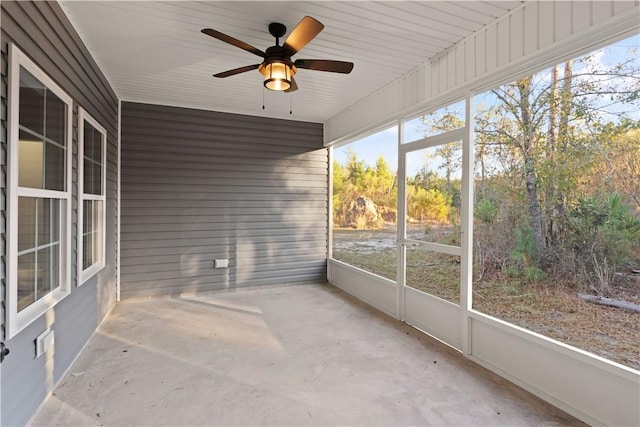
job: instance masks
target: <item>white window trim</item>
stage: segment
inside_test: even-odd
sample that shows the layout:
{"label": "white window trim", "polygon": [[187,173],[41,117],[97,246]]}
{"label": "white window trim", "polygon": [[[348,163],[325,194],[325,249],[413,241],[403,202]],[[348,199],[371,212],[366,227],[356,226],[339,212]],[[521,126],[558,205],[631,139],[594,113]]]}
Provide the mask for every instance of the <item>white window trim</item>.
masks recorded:
{"label": "white window trim", "polygon": [[[9,43],[8,92],[7,197],[7,275],[8,279],[7,294],[6,334],[9,340],[49,310],[70,293],[71,273],[72,161],[72,129],[73,99],[28,57],[14,45]],[[65,103],[67,108],[65,143],[66,151],[66,191],[58,191],[18,187],[19,112],[20,67],[28,71]],[[18,314],[17,305],[18,291],[17,287],[18,221],[18,196],[25,196],[49,198],[60,200],[63,207],[60,220],[60,286],[22,310]]]}
{"label": "white window trim", "polygon": [[[77,285],[80,286],[104,268],[106,264],[105,258],[106,244],[106,167],[107,133],[105,128],[98,123],[92,116],[81,107],[78,110],[78,210],[77,233],[77,255],[78,281]],[[101,161],[102,165],[101,176],[101,182],[102,194],[98,195],[84,193],[84,131],[85,121],[87,122],[102,134],[102,146]],[[102,206],[98,228],[99,234],[100,255],[98,261],[87,268],[83,270],[82,266],[83,252],[83,230],[84,218],[83,213],[85,200],[91,200],[102,201]]]}

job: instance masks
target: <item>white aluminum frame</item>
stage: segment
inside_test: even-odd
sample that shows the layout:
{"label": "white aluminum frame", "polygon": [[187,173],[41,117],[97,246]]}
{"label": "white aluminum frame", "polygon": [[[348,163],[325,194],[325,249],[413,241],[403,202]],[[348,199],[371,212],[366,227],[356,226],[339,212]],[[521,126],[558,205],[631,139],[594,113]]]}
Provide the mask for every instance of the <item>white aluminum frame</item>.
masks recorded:
{"label": "white aluminum frame", "polygon": [[[619,40],[638,33],[640,26],[635,22],[632,27],[626,19],[609,26],[603,25],[587,37],[574,38],[563,44],[522,60],[510,68],[453,89],[391,116],[399,122],[399,139],[402,135],[404,118],[416,118],[416,111],[433,111],[455,102],[464,96],[466,100],[466,134],[463,143],[463,168],[469,172],[463,179],[462,201],[470,207],[462,212],[461,267],[461,304],[457,313],[450,309],[453,304],[404,286],[404,273],[399,265],[404,261],[404,245],[399,247],[398,284],[388,281],[381,283],[375,275],[332,259],[328,260],[331,274],[328,278],[331,283],[389,314],[395,309],[396,318],[407,323],[460,350],[468,358],[586,422],[595,425],[609,424],[638,425],[640,414],[637,410],[640,396],[640,371],[472,309],[472,274],[473,176],[472,172],[474,147],[471,114],[475,94],[514,80],[523,75],[538,72],[566,59],[576,57]],[[408,302],[423,305],[420,319],[407,318],[404,309]],[[350,132],[346,136],[324,144],[329,147],[358,139],[357,132]],[[403,191],[399,185],[398,196],[398,219],[406,212]],[[402,175],[404,156],[398,153],[398,181],[407,179]],[[459,328],[459,342],[451,341],[451,329]],[[398,241],[405,240],[403,231],[398,227]],[[420,301],[407,301],[407,293],[411,294]],[[452,322],[459,319],[455,327],[441,323]],[[371,134],[370,130],[363,129],[362,137]],[[403,146],[421,143],[413,140]],[[373,123],[371,129],[380,127]],[[590,391],[583,392],[585,385]]]}
{"label": "white aluminum frame", "polygon": [[[471,244],[467,241],[470,233],[464,233],[465,218],[469,217],[470,205],[465,197],[465,189],[470,173],[463,168],[469,145],[468,135],[469,122],[465,112],[465,124],[459,128],[428,136],[404,144],[401,135],[399,139],[398,152],[399,165],[398,172],[398,245],[400,249],[398,253],[398,284],[397,295],[398,319],[428,333],[444,343],[458,350],[467,351],[464,334],[457,330],[458,323],[464,324],[464,319],[458,319],[458,312],[463,312],[462,307],[467,303],[468,295],[463,288],[471,274],[465,274],[460,265],[460,300],[455,302],[448,301],[439,297],[408,286],[406,282],[406,265],[407,249],[418,246],[434,252],[457,256],[462,256],[464,249]],[[463,151],[462,189],[461,224],[461,245],[457,246],[425,241],[414,240],[406,238],[406,157],[409,153],[450,143],[460,141]],[[421,112],[436,111],[456,103],[467,101],[466,98],[453,100],[440,107]],[[440,316],[446,321],[441,325],[434,324],[435,316]],[[404,129],[406,120],[402,119],[398,121],[400,129]]]}
{"label": "white aluminum frame", "polygon": [[[6,336],[9,340],[71,293],[71,248],[72,192],[72,133],[73,99],[26,55],[11,42],[9,48],[8,86],[8,98],[7,191],[7,288]],[[19,111],[20,67],[29,72],[66,104],[65,155],[65,191],[60,191],[19,187],[18,155],[19,151]],[[17,306],[18,291],[17,287],[18,223],[18,196],[55,199],[60,201],[59,236],[60,240],[59,279],[60,286],[28,306],[18,313]]]}
{"label": "white aluminum frame", "polygon": [[[78,280],[77,284],[79,287],[105,267],[106,263],[105,255],[106,251],[106,171],[107,133],[106,129],[83,108],[79,106],[78,111],[78,209],[77,232],[77,258]],[[101,185],[102,193],[99,195],[84,193],[84,132],[85,122],[89,123],[95,129],[102,134],[101,171]],[[84,200],[101,201],[102,208],[98,215],[99,219],[99,223],[97,227],[98,231],[100,253],[97,261],[85,269],[83,269],[82,263],[84,247],[83,248]]]}

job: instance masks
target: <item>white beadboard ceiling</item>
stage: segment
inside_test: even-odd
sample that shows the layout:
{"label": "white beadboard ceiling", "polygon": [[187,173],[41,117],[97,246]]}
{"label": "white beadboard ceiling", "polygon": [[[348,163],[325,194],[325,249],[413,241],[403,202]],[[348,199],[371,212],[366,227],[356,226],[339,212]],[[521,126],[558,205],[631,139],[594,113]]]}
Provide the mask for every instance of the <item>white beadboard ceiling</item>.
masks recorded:
{"label": "white beadboard ceiling", "polygon": [[[437,55],[461,39],[520,5],[523,1],[287,1],[283,2],[213,1],[61,1],[62,7],[119,96],[122,100],[308,121],[322,122]],[[287,35],[306,14],[325,24],[324,30],[293,58],[330,59],[354,62],[354,70],[348,75],[300,69],[295,77],[300,89],[291,95],[263,90],[262,77],[257,70],[223,79],[211,77],[214,73],[261,62],[261,58],[201,33],[201,28],[212,28],[264,50],[275,43],[267,28],[272,21],[287,25]],[[294,114],[288,114],[291,101]],[[265,106],[262,110],[263,94]]]}

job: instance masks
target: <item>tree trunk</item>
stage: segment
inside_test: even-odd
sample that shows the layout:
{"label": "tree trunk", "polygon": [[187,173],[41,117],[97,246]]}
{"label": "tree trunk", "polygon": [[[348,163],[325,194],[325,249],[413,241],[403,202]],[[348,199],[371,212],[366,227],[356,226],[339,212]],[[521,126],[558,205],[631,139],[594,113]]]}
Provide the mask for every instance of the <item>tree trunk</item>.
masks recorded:
{"label": "tree trunk", "polygon": [[[572,73],[573,64],[573,60],[570,60],[565,63],[564,72],[564,78],[562,86],[560,102],[560,118],[558,126],[558,134],[557,139],[561,146],[556,149],[561,150],[563,159],[562,164],[557,165],[560,168],[565,168],[564,162],[569,148],[570,133],[569,124],[569,119],[574,104],[572,88],[573,72]],[[566,196],[562,184],[557,192],[554,213],[557,218],[562,218],[565,216],[566,204]]]}
{"label": "tree trunk", "polygon": [[545,246],[542,222],[542,212],[540,202],[538,198],[538,186],[536,178],[536,165],[535,156],[533,148],[536,141],[536,136],[531,119],[531,104],[530,100],[532,80],[530,76],[521,79],[517,81],[517,85],[519,92],[519,105],[520,117],[523,133],[522,149],[523,157],[527,204],[528,208],[530,224],[535,245],[535,254],[531,254],[535,263],[538,267],[542,267],[542,262]]}
{"label": "tree trunk", "polygon": [[640,305],[636,304],[626,301],[613,299],[597,296],[585,294],[578,293],[579,297],[584,300],[591,303],[620,308],[636,312],[640,312]]}
{"label": "tree trunk", "polygon": [[[557,98],[558,66],[553,66],[551,73],[551,80],[549,92],[549,107],[547,137],[546,158],[549,163],[551,168],[555,167],[557,160],[556,150],[557,142],[556,132],[558,107]],[[544,208],[546,223],[546,241],[550,246],[556,242],[558,233],[556,218],[556,203],[557,183],[553,180],[547,178],[544,204]]]}

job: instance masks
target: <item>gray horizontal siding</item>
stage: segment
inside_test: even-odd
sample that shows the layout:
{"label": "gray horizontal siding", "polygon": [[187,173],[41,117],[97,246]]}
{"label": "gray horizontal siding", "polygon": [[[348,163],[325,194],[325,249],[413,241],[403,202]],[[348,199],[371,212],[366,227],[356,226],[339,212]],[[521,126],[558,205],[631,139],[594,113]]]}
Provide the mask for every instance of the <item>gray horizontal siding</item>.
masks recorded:
{"label": "gray horizontal siding", "polygon": [[[1,211],[0,276],[2,283],[0,301],[5,297],[5,239],[6,195],[7,95],[8,43],[13,43],[29,57],[73,98],[73,146],[72,249],[72,293],[56,305],[51,312],[32,323],[7,343],[11,352],[2,365],[0,384],[2,390],[0,406],[1,410],[0,425],[25,425],[52,387],[69,367],[100,322],[115,304],[117,151],[117,97],[59,5],[54,2],[2,1],[0,6],[2,18],[1,35],[2,78],[1,91],[2,112],[1,117]],[[106,267],[81,287],[76,287],[77,198],[77,110],[80,106],[90,113],[107,131],[107,196]],[[34,339],[49,326],[55,331],[55,346],[52,363],[45,365],[46,357],[34,358]],[[0,317],[4,321],[4,310]]]}
{"label": "gray horizontal siding", "polygon": [[[227,224],[218,222],[193,223],[184,221],[180,223],[147,223],[147,222],[132,224],[130,223],[122,227],[123,234],[122,239],[127,240],[132,238],[137,239],[131,233],[153,232],[157,237],[161,233],[174,232],[181,233],[193,231],[205,231],[228,230]],[[325,221],[314,219],[309,221],[298,221],[294,224],[284,223],[280,221],[271,221],[249,222],[240,223],[235,221],[239,230],[276,230],[274,229],[287,230],[292,229],[296,231],[303,226],[309,229],[323,228]]]}
{"label": "gray horizontal siding", "polygon": [[[322,125],[318,124],[132,103],[124,103],[122,113],[122,251],[121,294],[123,298],[150,297],[247,286],[305,282],[324,279],[326,274],[327,192],[328,155],[322,144]],[[229,269],[213,269],[213,259],[229,258]]]}

